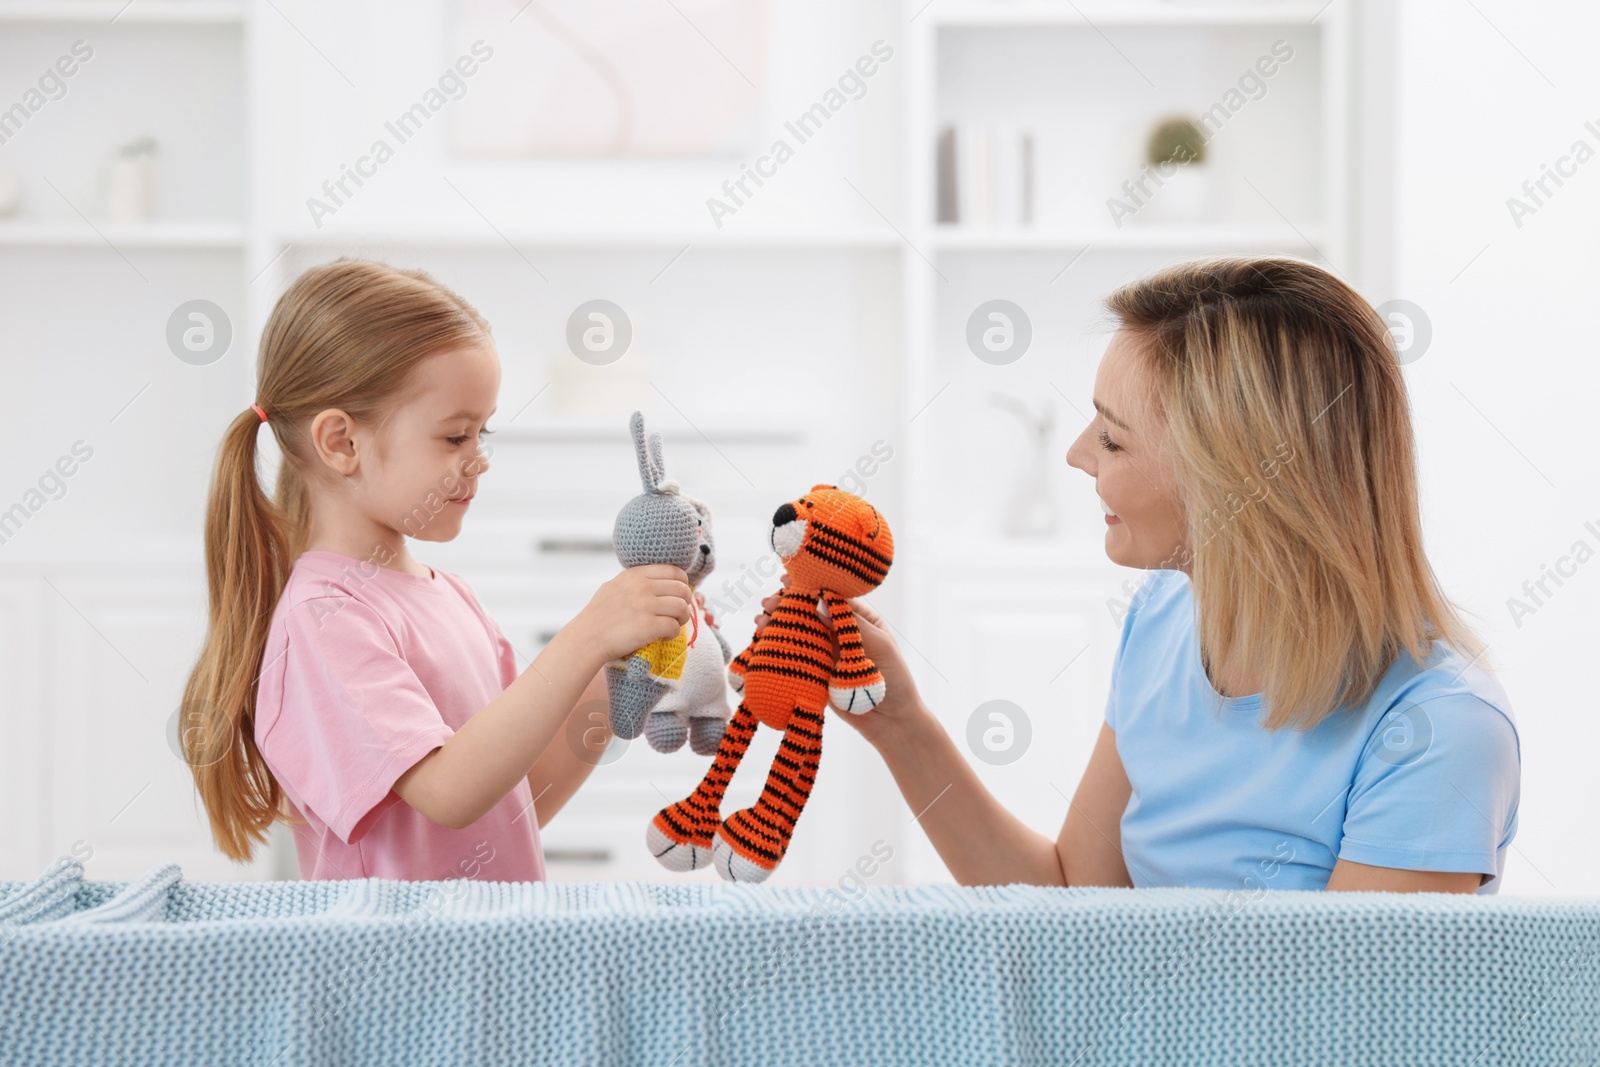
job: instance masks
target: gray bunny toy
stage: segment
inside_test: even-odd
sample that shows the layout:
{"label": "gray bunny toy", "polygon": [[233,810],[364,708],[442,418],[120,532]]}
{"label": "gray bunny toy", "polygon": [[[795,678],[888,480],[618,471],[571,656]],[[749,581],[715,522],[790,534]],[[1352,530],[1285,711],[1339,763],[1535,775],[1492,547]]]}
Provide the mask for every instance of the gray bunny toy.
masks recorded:
{"label": "gray bunny toy", "polygon": [[[631,740],[644,731],[651,746],[662,753],[678,750],[687,738],[696,754],[711,755],[717,750],[730,714],[726,689],[726,666],[733,652],[719,631],[708,622],[698,603],[693,603],[693,618],[676,636],[654,642],[607,666],[610,726],[615,735]],[[681,493],[678,484],[666,476],[659,433],[646,434],[642,413],[635,411],[629,420],[644,491],[620,509],[612,538],[619,562],[625,567],[668,563],[683,569],[692,586],[698,586],[715,565],[710,513],[704,504]]]}

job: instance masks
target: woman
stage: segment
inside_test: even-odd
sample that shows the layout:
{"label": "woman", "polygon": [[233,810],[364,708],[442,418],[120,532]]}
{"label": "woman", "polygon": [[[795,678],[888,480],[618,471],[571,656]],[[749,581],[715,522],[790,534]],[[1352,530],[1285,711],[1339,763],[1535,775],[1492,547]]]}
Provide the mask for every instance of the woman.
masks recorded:
{"label": "woman", "polygon": [[1496,893],[1517,820],[1521,751],[1509,703],[1483,661],[1483,649],[1442,593],[1423,552],[1406,388],[1386,328],[1357,293],[1323,269],[1292,259],[1229,257],[1182,264],[1117,290],[1107,302],[1120,324],[1097,370],[1093,419],[1067,452],[1067,462],[1092,477],[1107,514],[1106,553],[1119,565],[1152,570],[1123,620],[1104,726],[1055,842],[1037,833],[997,803],[922,699],[888,628],[869,606],[855,603],[867,650],[888,682],[889,697],[868,715],[842,715],[882,754],[909,806],[960,883],[1471,892]]}

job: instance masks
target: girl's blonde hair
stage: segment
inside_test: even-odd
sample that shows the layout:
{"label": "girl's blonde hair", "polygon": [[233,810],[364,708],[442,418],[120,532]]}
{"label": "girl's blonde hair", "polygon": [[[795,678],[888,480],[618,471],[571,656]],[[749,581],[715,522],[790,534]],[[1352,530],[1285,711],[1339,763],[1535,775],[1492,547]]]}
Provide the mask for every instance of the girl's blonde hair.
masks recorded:
{"label": "girl's blonde hair", "polygon": [[1440,637],[1470,660],[1480,660],[1485,645],[1459,618],[1424,556],[1413,439],[1406,389],[1391,334],[1374,309],[1349,286],[1323,268],[1295,259],[1225,256],[1183,263],[1119,288],[1105,301],[1144,357],[1185,512],[1186,544],[1202,661],[1215,665],[1231,655],[1242,676],[1261,679],[1267,727],[1309,728],[1335,710],[1366,698],[1402,649],[1420,662]]}
{"label": "girl's blonde hair", "polygon": [[305,271],[281,296],[264,327],[259,349],[256,402],[264,410],[282,456],[273,503],[262,491],[257,469],[257,438],[262,419],[249,408],[232,420],[221,443],[206,512],[205,549],[210,618],[203,649],[186,685],[180,714],[180,742],[221,851],[233,860],[247,862],[275,820],[292,818],[283,808],[283,794],[254,743],[256,690],[271,618],[294,561],[304,549],[311,515],[306,477],[318,467],[307,433],[312,419],[324,409],[339,408],[358,421],[382,422],[404,395],[412,372],[429,356],[456,347],[486,343],[489,326],[468,303],[422,271],[399,269],[377,263],[343,259]]}

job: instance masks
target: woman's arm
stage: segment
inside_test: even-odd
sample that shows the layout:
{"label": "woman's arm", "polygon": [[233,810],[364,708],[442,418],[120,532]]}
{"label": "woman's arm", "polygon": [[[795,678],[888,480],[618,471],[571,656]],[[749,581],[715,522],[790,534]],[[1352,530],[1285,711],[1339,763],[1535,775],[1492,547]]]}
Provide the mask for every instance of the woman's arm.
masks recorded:
{"label": "woman's arm", "polygon": [[[1105,723],[1054,844],[1021,822],[994,799],[933,713],[923,704],[889,628],[867,603],[851,600],[865,649],[888,683],[884,703],[863,715],[839,713],[879,751],[912,811],[954,877],[963,885],[1019,883],[1066,886],[1133,886],[1120,846],[1120,824],[1132,789],[1115,747],[1116,734]],[[1330,891],[1431,892],[1475,893],[1486,877],[1478,873],[1416,871],[1377,867],[1340,859],[1325,888]],[[776,605],[776,597],[762,601],[768,611]],[[758,628],[768,620],[764,614],[756,616]]]}
{"label": "woman's arm", "polygon": [[1000,804],[983,785],[942,726],[925,707],[901,723],[880,732],[875,743],[919,822],[956,880],[963,885],[1001,885],[1015,883],[1052,886],[1132,886],[1120,849],[1120,819],[1131,791],[1115,751],[1113,733],[1105,726],[1055,842],[1030,828]]}
{"label": "woman's arm", "polygon": [[1131,786],[1116,749],[1116,736],[1108,724],[1102,723],[1096,744],[1067,814],[1056,846],[1069,886],[1111,886],[1132,888],[1133,884],[1120,845],[1120,824],[1131,794]]}
{"label": "woman's arm", "polygon": [[1451,872],[1419,871],[1380,867],[1338,859],[1325,889],[1329,891],[1427,892],[1475,893],[1487,876],[1477,872]]}
{"label": "woman's arm", "polygon": [[[1001,805],[981,782],[936,718],[921,704],[901,712],[894,722],[870,738],[889,768],[908,805],[955,879],[962,885],[1003,884],[1067,885],[1057,844],[1025,825]],[[864,632],[868,624],[858,608],[857,615]],[[882,705],[861,717],[882,714]],[[840,717],[857,718],[843,712]]]}
{"label": "woman's arm", "polygon": [[[883,703],[863,714],[839,713],[880,752],[913,814],[959,884],[1131,885],[1121,858],[1119,824],[1130,790],[1115,751],[1113,734],[1105,728],[1055,842],[1027,826],[1002,806],[985,787],[942,725],[922,702],[909,671],[886,624],[865,601],[850,600],[867,655],[875,663],[887,686]],[[768,611],[778,604],[775,596],[762,602]],[[768,621],[764,613],[756,618],[758,628]]]}

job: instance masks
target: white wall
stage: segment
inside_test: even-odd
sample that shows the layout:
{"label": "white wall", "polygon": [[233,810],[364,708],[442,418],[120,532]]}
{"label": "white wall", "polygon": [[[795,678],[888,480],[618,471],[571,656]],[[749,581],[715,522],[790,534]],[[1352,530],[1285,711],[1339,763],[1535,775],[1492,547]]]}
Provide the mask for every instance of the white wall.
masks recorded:
{"label": "white wall", "polygon": [[1398,113],[1397,295],[1425,308],[1435,329],[1432,347],[1407,369],[1421,450],[1425,521],[1431,558],[1448,592],[1476,617],[1516,710],[1523,744],[1521,824],[1506,870],[1505,892],[1568,894],[1600,892],[1600,857],[1589,845],[1600,804],[1600,697],[1588,678],[1600,629],[1600,563],[1590,560],[1519,624],[1506,604],[1582,541],[1600,551],[1600,493],[1595,464],[1596,397],[1600,394],[1594,313],[1600,293],[1600,160],[1592,159],[1518,228],[1505,203],[1581,139],[1600,152],[1600,77],[1591,50],[1600,33],[1600,11],[1590,4],[1410,0],[1403,8]]}

